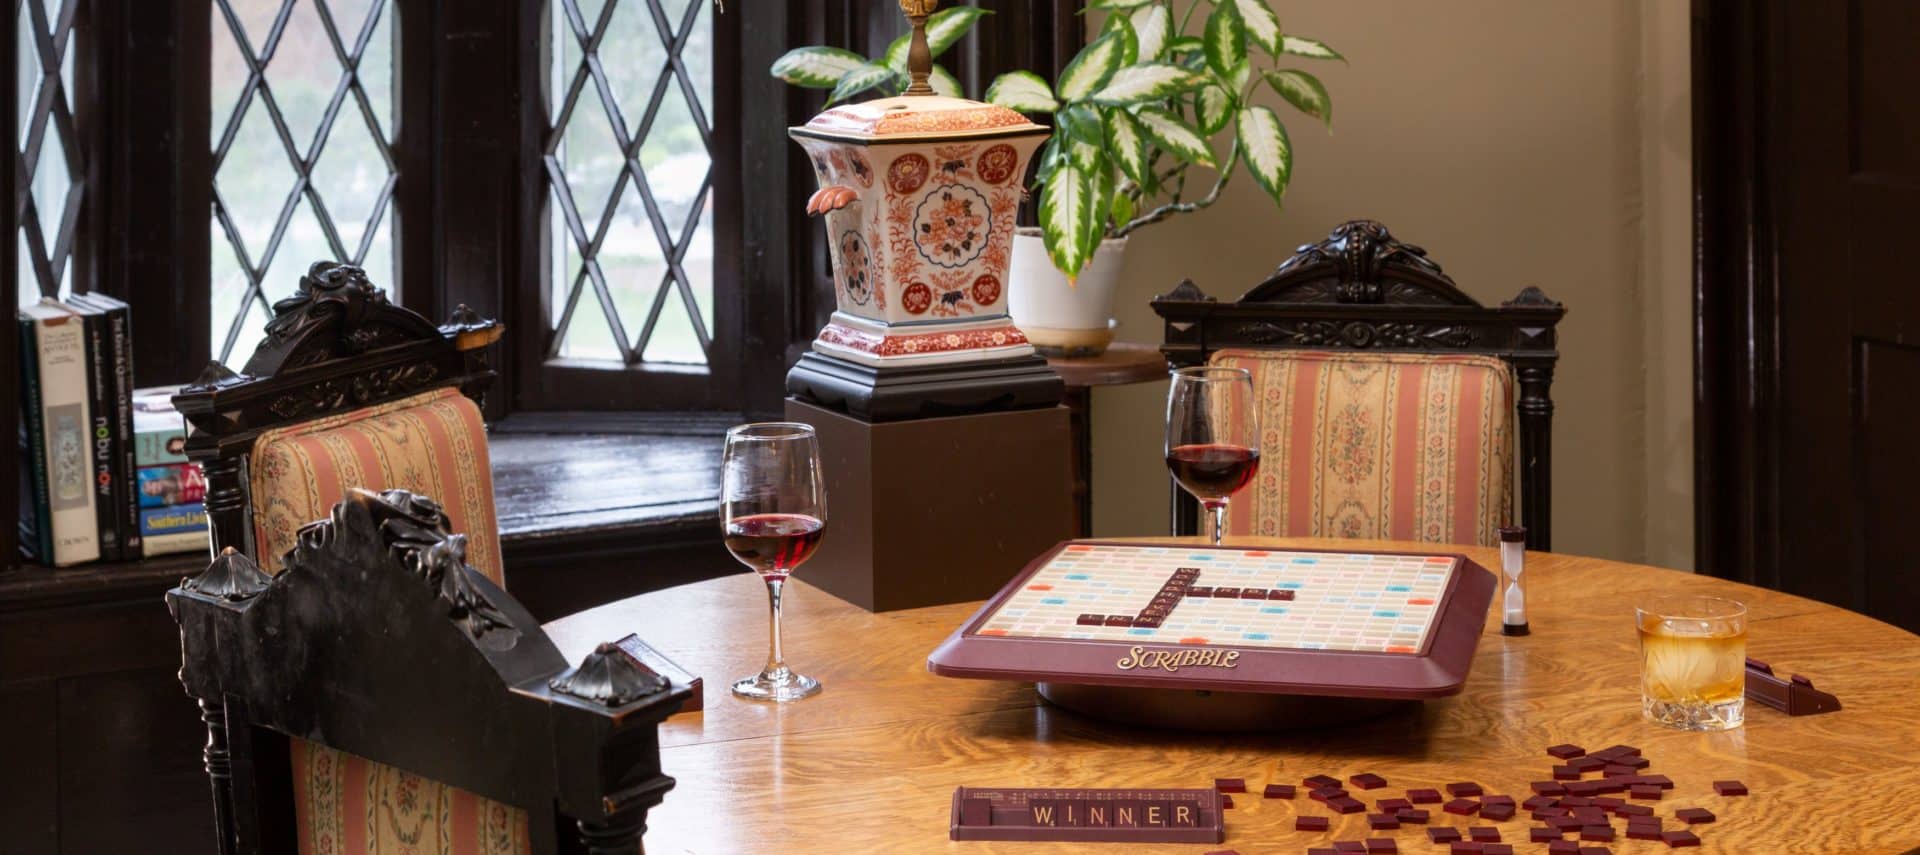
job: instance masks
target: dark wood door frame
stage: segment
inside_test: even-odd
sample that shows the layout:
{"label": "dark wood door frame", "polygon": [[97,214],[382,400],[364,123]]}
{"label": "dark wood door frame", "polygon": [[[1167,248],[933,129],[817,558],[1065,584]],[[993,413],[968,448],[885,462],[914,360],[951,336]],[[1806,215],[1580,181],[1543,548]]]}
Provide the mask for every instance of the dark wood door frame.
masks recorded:
{"label": "dark wood door frame", "polygon": [[1699,572],[1774,588],[1780,584],[1780,455],[1783,447],[1778,376],[1780,333],[1779,242],[1773,212],[1781,197],[1778,166],[1781,113],[1779,101],[1786,70],[1766,58],[1780,56],[1785,36],[1783,9],[1741,0],[1692,0],[1692,67],[1695,234],[1694,281],[1695,337],[1694,366],[1696,568]]}

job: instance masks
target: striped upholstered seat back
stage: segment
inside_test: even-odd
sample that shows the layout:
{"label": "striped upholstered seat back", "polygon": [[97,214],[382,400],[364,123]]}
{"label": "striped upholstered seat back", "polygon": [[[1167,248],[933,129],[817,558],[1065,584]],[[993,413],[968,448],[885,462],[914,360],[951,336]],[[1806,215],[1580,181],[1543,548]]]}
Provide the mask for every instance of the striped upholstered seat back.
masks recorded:
{"label": "striped upholstered seat back", "polygon": [[301,525],[324,517],[352,486],[370,490],[405,489],[427,496],[442,504],[454,531],[467,536],[467,563],[504,587],[485,427],[477,405],[450,386],[384,404],[268,431],[256,440],[251,454],[250,483],[257,560],[265,571],[276,574]]}
{"label": "striped upholstered seat back", "polygon": [[1512,518],[1513,393],[1510,367],[1499,358],[1477,355],[1230,349],[1214,353],[1210,364],[1248,369],[1253,375],[1261,420],[1261,465],[1255,482],[1234,498],[1228,517],[1229,534],[1392,539],[1489,545],[1497,543],[1498,529]]}
{"label": "striped upholstered seat back", "polygon": [[[250,475],[254,537],[260,566],[276,574],[300,527],[322,517],[354,487],[373,490],[407,489],[440,502],[455,532],[467,535],[467,562],[504,587],[485,426],[476,405],[451,386],[380,405],[262,433],[252,448]],[[290,740],[299,851],[305,855],[517,855],[530,851],[527,811],[298,737]]]}

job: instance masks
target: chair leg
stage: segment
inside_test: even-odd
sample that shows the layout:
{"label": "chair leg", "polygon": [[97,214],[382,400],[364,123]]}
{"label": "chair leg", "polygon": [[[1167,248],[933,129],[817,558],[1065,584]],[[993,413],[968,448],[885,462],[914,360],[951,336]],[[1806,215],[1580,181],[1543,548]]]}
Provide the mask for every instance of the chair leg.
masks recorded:
{"label": "chair leg", "polygon": [[208,732],[208,740],[203,752],[205,768],[209,776],[213,799],[219,855],[233,855],[237,850],[232,794],[232,766],[226,712],[222,703],[199,700],[199,707]]}
{"label": "chair leg", "polygon": [[644,855],[643,835],[645,830],[646,810],[640,809],[619,814],[602,823],[578,822],[579,840],[589,855]]}

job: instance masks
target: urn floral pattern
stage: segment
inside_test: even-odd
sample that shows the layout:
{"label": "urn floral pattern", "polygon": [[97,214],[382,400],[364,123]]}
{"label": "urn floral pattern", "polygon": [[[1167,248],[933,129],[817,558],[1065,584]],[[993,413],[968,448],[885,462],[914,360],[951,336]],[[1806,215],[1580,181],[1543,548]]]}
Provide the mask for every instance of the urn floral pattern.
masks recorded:
{"label": "urn floral pattern", "polygon": [[815,348],[871,364],[995,358],[1032,353],[1024,337],[1006,316],[1005,284],[1027,160],[1047,135],[1046,129],[1003,107],[939,96],[904,96],[836,107],[790,133],[809,155],[820,189],[809,202],[808,211],[825,219],[833,268],[837,312]]}

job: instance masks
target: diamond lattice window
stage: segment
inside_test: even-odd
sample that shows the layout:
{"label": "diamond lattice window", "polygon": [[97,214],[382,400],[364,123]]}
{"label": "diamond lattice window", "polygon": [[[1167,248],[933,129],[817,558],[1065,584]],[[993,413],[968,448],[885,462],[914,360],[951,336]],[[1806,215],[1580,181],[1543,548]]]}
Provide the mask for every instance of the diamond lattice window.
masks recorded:
{"label": "diamond lattice window", "polygon": [[71,98],[74,76],[74,17],[78,0],[26,0],[16,3],[16,87],[20,151],[16,152],[18,233],[17,305],[28,305],[43,296],[63,296],[71,291],[71,264],[83,190],[81,154],[77,144]]}
{"label": "diamond lattice window", "polygon": [[223,361],[246,358],[257,342],[275,300],[290,294],[309,263],[326,258],[363,265],[378,284],[394,284],[392,201],[397,175],[390,134],[394,126],[393,4],[387,0],[213,0],[212,139],[213,151],[212,352]]}
{"label": "diamond lattice window", "polygon": [[551,204],[551,356],[626,364],[663,363],[706,364],[713,324],[713,252],[711,149],[712,35],[710,0],[552,0],[551,122],[545,147]]}

